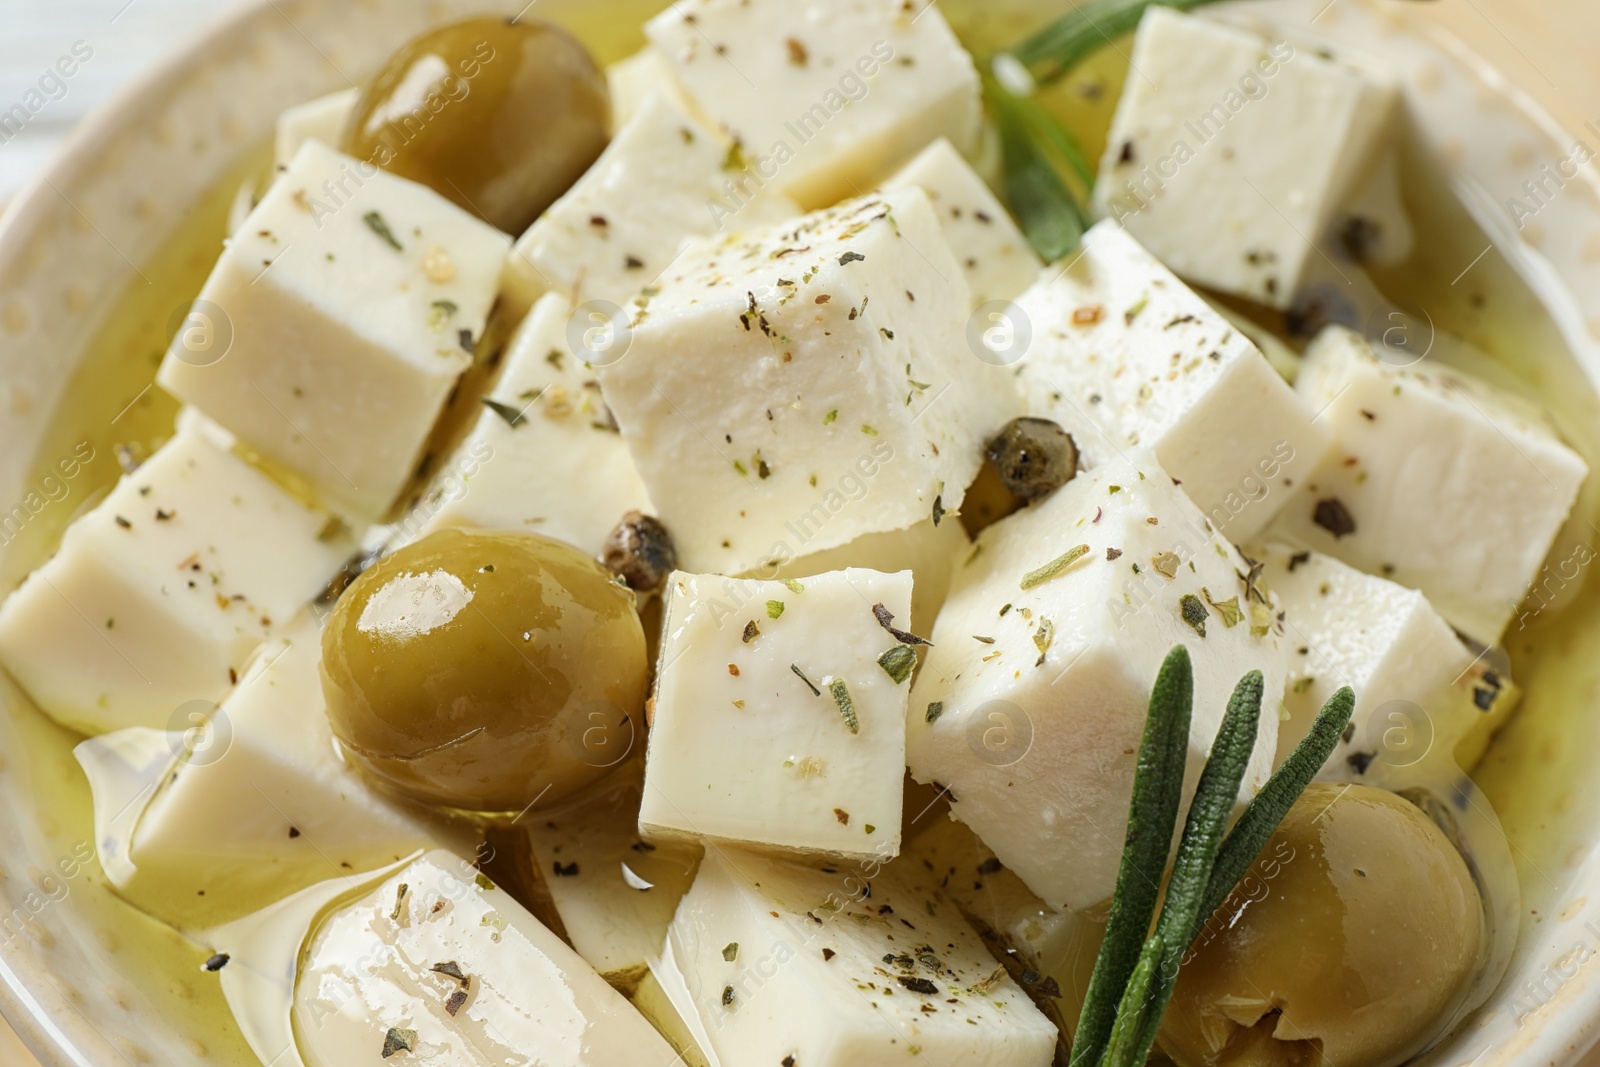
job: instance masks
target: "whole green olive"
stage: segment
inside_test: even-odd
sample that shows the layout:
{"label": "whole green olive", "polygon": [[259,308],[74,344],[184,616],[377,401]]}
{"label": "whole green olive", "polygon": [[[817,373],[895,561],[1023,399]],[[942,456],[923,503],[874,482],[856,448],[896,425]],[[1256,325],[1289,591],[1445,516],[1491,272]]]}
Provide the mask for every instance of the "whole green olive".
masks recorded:
{"label": "whole green olive", "polygon": [[340,151],[421,183],[507,233],[520,234],[592,164],[609,141],[610,102],[605,74],[580,42],[564,30],[541,20],[477,17],[437,28],[408,41],[386,62],[358,99],[342,133]]}
{"label": "whole green olive", "polygon": [[1403,1062],[1422,1048],[1456,1009],[1479,965],[1485,934],[1481,898],[1466,864],[1441,830],[1411,803],[1385,790],[1363,785],[1312,784],[1296,803],[1239,887],[1208,921],[1183,965],[1160,1033],[1161,1048],[1181,1067],[1258,1067],[1336,1064],[1340,1067],[1372,1067]]}
{"label": "whole green olive", "polygon": [[530,535],[443,530],[395,552],[363,572],[341,596],[323,632],[322,682],[331,729],[351,760],[384,786],[410,798],[446,808],[491,813],[519,812],[540,796],[553,802],[604,776],[642,736],[646,674],[645,641],[632,593],[590,557],[559,541]]}

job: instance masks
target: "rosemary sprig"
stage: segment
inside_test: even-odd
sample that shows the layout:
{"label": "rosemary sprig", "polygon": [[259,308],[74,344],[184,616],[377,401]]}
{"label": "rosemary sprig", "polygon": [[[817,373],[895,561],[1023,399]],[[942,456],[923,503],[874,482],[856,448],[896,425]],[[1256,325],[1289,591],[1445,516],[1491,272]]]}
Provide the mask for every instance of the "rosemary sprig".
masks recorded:
{"label": "rosemary sprig", "polygon": [[1137,763],[1124,849],[1101,948],[1088,985],[1072,1048],[1070,1067],[1092,1067],[1099,1062],[1112,1035],[1122,991],[1130,985],[1159,895],[1182,793],[1193,698],[1192,666],[1187,649],[1179,644],[1168,653],[1156,677]]}
{"label": "rosemary sprig", "polygon": [[1114,39],[1135,29],[1147,8],[1164,5],[1184,12],[1216,0],[1087,0],[1025,39],[1010,52],[1039,86],[1057,81],[1082,59]]}
{"label": "rosemary sprig", "polygon": [[1335,746],[1353,710],[1354,694],[1347,686],[1328,700],[1306,737],[1251,802],[1231,832],[1223,834],[1257,739],[1263,694],[1263,676],[1255,670],[1245,675],[1233,692],[1192,801],[1161,911],[1151,932],[1181,791],[1193,697],[1192,671],[1186,649],[1178,645],[1169,654],[1157,676],[1136,771],[1126,841],[1104,941],[1090,981],[1070,1056],[1071,1067],[1139,1067],[1153,1046],[1183,958],[1205,922],[1226,899]]}
{"label": "rosemary sprig", "polygon": [[[1069,133],[1031,101],[1014,95],[992,77],[984,77],[986,97],[1000,138],[1005,199],[1030,245],[1047,261],[1052,262],[1075,250],[1088,222],[1085,212],[1061,175],[1046,148],[1064,143],[1077,148]],[[1088,164],[1080,149],[1062,158],[1069,168],[1088,175]],[[1040,130],[1052,130],[1045,138],[1039,137]]]}

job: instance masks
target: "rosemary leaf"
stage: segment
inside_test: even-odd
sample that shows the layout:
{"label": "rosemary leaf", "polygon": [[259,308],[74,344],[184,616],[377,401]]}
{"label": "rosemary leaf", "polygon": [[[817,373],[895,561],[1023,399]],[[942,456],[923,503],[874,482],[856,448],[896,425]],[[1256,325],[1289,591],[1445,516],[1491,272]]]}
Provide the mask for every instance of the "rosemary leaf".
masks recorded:
{"label": "rosemary leaf", "polygon": [[1136,768],[1125,844],[1102,946],[1089,982],[1071,1050],[1070,1067],[1096,1067],[1106,1050],[1117,1017],[1119,1002],[1140,960],[1142,946],[1150,930],[1175,827],[1182,792],[1193,700],[1193,671],[1187,649],[1180,645],[1170,650],[1156,678]]}
{"label": "rosemary leaf", "polygon": [[1090,550],[1088,545],[1082,544],[1070,549],[1055,559],[1029,572],[1021,579],[1020,588],[1025,591],[1033,588],[1053,578],[1067,570],[1071,565],[1088,554]]}
{"label": "rosemary leaf", "polygon": [[1152,1000],[1151,992],[1165,951],[1165,943],[1159,932],[1146,942],[1125,990],[1103,1061],[1104,1067],[1140,1067],[1144,1062],[1148,1052],[1138,1050],[1139,1036],[1146,1027]]}
{"label": "rosemary leaf", "polygon": [[1256,743],[1265,682],[1261,671],[1250,671],[1240,680],[1231,697],[1196,789],[1170,877],[1154,940],[1161,940],[1164,950],[1145,1002],[1140,1006],[1138,1040],[1125,1048],[1132,1058],[1115,1062],[1133,1067],[1143,1063],[1155,1041],[1161,1020],[1176,984],[1179,968],[1195,931],[1229,818]]}
{"label": "rosemary leaf", "polygon": [[1009,207],[1028,241],[1047,262],[1054,262],[1074,251],[1087,225],[1087,218],[1034,134],[1038,119],[1030,115],[1027,105],[992,78],[985,78],[985,89],[1001,143],[1004,190]]}
{"label": "rosemary leaf", "polygon": [[1094,51],[1136,28],[1146,9],[1152,6],[1164,6],[1185,11],[1210,3],[1214,0],[1087,0],[1061,17],[1041,28],[1012,49],[1010,54],[1026,69],[1037,85],[1046,85],[1060,79],[1075,65]]}
{"label": "rosemary leaf", "polygon": [[1355,695],[1351,687],[1343,687],[1329,698],[1304,738],[1255,796],[1223,842],[1216,859],[1204,900],[1186,944],[1192,943],[1206,921],[1213,915],[1247,872],[1279,824],[1333,751],[1353,713]]}

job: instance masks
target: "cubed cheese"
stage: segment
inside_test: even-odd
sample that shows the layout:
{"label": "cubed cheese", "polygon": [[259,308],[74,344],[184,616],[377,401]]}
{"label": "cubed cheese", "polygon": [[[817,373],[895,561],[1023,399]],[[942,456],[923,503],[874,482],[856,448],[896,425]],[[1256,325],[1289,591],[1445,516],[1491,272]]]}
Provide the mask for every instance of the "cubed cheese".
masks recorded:
{"label": "cubed cheese", "polygon": [[906,702],[915,654],[880,623],[873,610],[879,604],[899,619],[909,617],[912,574],[849,570],[796,581],[763,581],[677,572],[667,581],[665,620],[639,827],[648,834],[732,840],[780,850],[885,858],[897,854],[900,836]]}
{"label": "cubed cheese", "polygon": [[441,407],[465,367],[496,295],[509,239],[423,186],[391,175],[308,140],[225,248],[202,291],[190,323],[206,323],[180,331],[159,370],[159,384],[217,420],[255,451],[296,473],[320,493],[365,516],[383,515],[413,471]]}
{"label": "cubed cheese", "polygon": [[953,517],[936,523],[930,518],[908,528],[865,535],[839,547],[786,559],[772,559],[748,576],[768,579],[805,578],[831,571],[859,568],[888,572],[910,569],[914,578],[909,625],[903,618],[894,625],[924,636],[928,635],[947,594],[955,565],[971,551],[970,542],[960,522]]}
{"label": "cubed cheese", "polygon": [[305,504],[238,457],[217,447],[201,428],[184,429],[68,529],[58,554],[32,574],[0,607],[0,658],[41,709],[64,724],[89,735],[132,726],[167,728],[188,701],[220,701],[254,649],[315,596],[357,547],[347,528],[327,512]]}
{"label": "cubed cheese", "polygon": [[909,767],[917,781],[942,783],[954,793],[953,811],[1049,906],[1082,909],[1110,898],[1120,858],[1138,748],[1156,671],[1172,646],[1186,644],[1194,658],[1195,698],[1188,758],[1191,781],[1198,774],[1234,686],[1249,670],[1262,670],[1268,695],[1241,797],[1247,800],[1270,773],[1277,737],[1277,713],[1285,667],[1276,606],[1247,580],[1249,567],[1145,451],[1078,474],[1052,495],[983,531],[968,562],[958,569],[913,692],[907,719]]}
{"label": "cubed cheese", "polygon": [[560,292],[574,305],[596,300],[621,305],[668,268],[686,236],[712,234],[725,227],[745,229],[776,222],[799,214],[798,206],[779,193],[751,188],[750,202],[736,210],[721,204],[730,190],[749,180],[742,167],[730,160],[729,145],[687,115],[667,95],[658,93],[648,97],[588,171],[520,237],[510,264],[530,293]]}
{"label": "cubed cheese", "polygon": [[1043,1067],[1053,1061],[1057,1031],[995,961],[949,899],[900,872],[897,864],[870,872],[824,872],[720,848],[709,852],[670,929],[670,949],[714,1052],[724,1065],[796,1064],[817,1067],[906,1064],[970,1064],[988,1067]]}
{"label": "cubed cheese", "polygon": [[275,148],[275,163],[280,168],[287,168],[304,142],[314,139],[333,149],[339,146],[342,130],[360,95],[360,90],[353,87],[331,93],[285,110],[279,116],[276,123]]}
{"label": "cubed cheese", "polygon": [[1474,708],[1475,659],[1421,593],[1357,570],[1323,554],[1274,545],[1250,554],[1266,565],[1259,580],[1274,592],[1285,612],[1285,641],[1290,649],[1284,721],[1280,724],[1278,761],[1284,760],[1309,729],[1322,705],[1342,686],[1350,686],[1356,694],[1353,727],[1324,766],[1323,777],[1338,779],[1381,778],[1391,768],[1404,770],[1428,758],[1450,760],[1456,743],[1482,714]]}
{"label": "cubed cheese", "polygon": [[686,251],[653,294],[635,304],[629,348],[600,372],[602,383],[648,490],[675,537],[685,569],[737,574],[805,543],[810,552],[835,547],[867,533],[903,529],[939,511],[955,511],[981,460],[981,442],[1010,418],[1019,407],[1010,370],[981,361],[966,343],[967,289],[923,191],[911,187],[855,201],[756,236],[703,240]]}
{"label": "cubed cheese", "polygon": [[423,533],[452,525],[535,533],[565,541],[598,556],[609,533],[629,510],[651,511],[651,506],[628,449],[617,432],[591,367],[581,362],[566,339],[571,325],[566,299],[550,293],[536,304],[518,328],[505,356],[503,370],[472,430],[418,507]]}
{"label": "cubed cheese", "polygon": [[1131,66],[1143,75],[1130,78],[1117,108],[1095,190],[1096,211],[1121,223],[1174,271],[1196,282],[1278,308],[1288,307],[1300,284],[1302,271],[1345,195],[1362,173],[1392,116],[1397,93],[1393,79],[1372,68],[1200,17],[1153,6],[1143,17],[1132,49]]}
{"label": "cubed cheese", "polygon": [[939,138],[885,183],[885,189],[916,185],[928,193],[946,240],[966,276],[974,306],[991,301],[1012,300],[1033,283],[1043,264],[992,191],[946,138]]}
{"label": "cubed cheese", "polygon": [[1118,226],[1104,221],[1085,234],[1082,251],[1065,271],[1048,273],[1017,302],[1031,322],[1032,345],[1021,371],[1031,413],[1056,419],[1071,431],[1088,422],[1106,427],[1113,440],[1102,444],[1093,433],[1085,434],[1092,457],[1131,446],[1149,448],[1215,526],[1238,543],[1261,531],[1327,449],[1328,436],[1258,349]]}
{"label": "cubed cheese", "polygon": [[479,1067],[511,1063],[536,1063],[544,1067],[670,1067],[675,1054],[646,1021],[582,959],[505,892],[454,855],[437,849],[365,882],[342,878],[313,886],[266,910],[212,932],[211,943],[227,959],[220,976],[225,996],[254,1053],[278,1067],[340,1067],[389,1059]]}
{"label": "cubed cheese", "polygon": [[694,104],[739,144],[757,171],[808,208],[820,207],[870,188],[934,139],[945,135],[962,152],[974,147],[981,122],[980,83],[972,62],[933,3],[907,3],[902,0],[853,0],[821,6],[798,5],[780,0],[695,0],[673,5],[646,25],[646,32]]}
{"label": "cubed cheese", "polygon": [[1340,327],[1328,327],[1312,343],[1295,388],[1333,434],[1334,446],[1284,511],[1275,530],[1291,540],[1423,592],[1448,623],[1485,645],[1494,645],[1537,574],[1569,512],[1588,470],[1582,458],[1561,441],[1540,410],[1436,360],[1403,367],[1380,360],[1364,338]]}
{"label": "cubed cheese", "polygon": [[643,769],[635,762],[621,772],[621,780],[602,791],[588,793],[579,801],[532,820],[528,830],[531,854],[573,948],[619,991],[633,996],[647,973],[649,963],[659,956],[673,912],[692,882],[700,860],[698,845],[666,841],[646,842],[639,833]]}
{"label": "cubed cheese", "polygon": [[675,80],[671,68],[658,49],[647,45],[634,54],[607,66],[606,73],[612,108],[612,128],[619,131],[637,114],[647,99],[654,94],[664,94],[681,110],[689,110],[690,104]]}
{"label": "cubed cheese", "polygon": [[95,809],[128,809],[134,818],[116,851],[128,862],[106,872],[121,894],[148,913],[183,930],[196,931],[238,917],[327,877],[331,866],[350,873],[374,870],[438,841],[438,833],[418,818],[382,800],[339,756],[326,719],[319,669],[321,632],[309,612],[265,646],[219,709],[194,708],[192,720],[180,723],[190,734],[170,734],[169,765],[151,796],[124,795],[114,788],[95,789]]}

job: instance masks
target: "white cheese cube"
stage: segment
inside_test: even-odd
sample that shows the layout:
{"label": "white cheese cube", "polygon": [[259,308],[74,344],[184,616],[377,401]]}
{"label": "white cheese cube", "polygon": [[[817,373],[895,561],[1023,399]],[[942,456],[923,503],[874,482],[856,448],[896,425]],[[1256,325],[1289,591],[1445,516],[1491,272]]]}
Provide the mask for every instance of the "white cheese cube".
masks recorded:
{"label": "white cheese cube", "polygon": [[1043,264],[992,191],[947,139],[940,137],[885,183],[885,189],[917,185],[929,195],[944,235],[966,277],[975,307],[990,301],[1014,299],[1033,283]]}
{"label": "white cheese cube", "polygon": [[326,512],[305,504],[237,456],[218,448],[201,429],[184,429],[68,529],[58,554],[33,573],[0,607],[0,658],[40,708],[65,725],[89,735],[132,726],[167,728],[189,701],[218,701],[229,690],[253,650],[313,598],[358,547],[347,528]]}
{"label": "white cheese cube", "polygon": [[947,897],[913,879],[897,863],[870,873],[824,872],[740,852],[711,850],[671,926],[669,947],[714,1052],[723,1065],[792,1063],[812,1067],[907,1064],[981,1064],[996,1067],[1045,1067],[1055,1056],[1056,1030],[996,962]]}
{"label": "white cheese cube", "polygon": [[736,841],[779,850],[884,859],[897,854],[900,839],[906,704],[914,653],[881,625],[872,608],[880,604],[900,620],[910,615],[911,574],[848,570],[797,581],[762,581],[676,572],[667,583],[662,645],[639,825],[645,834]]}
{"label": "white cheese cube", "polygon": [[907,720],[909,767],[917,781],[942,783],[953,792],[952,810],[1050,907],[1080,909],[1108,900],[1114,886],[1149,696],[1159,665],[1175,644],[1190,648],[1196,683],[1188,762],[1191,783],[1198,774],[1234,687],[1249,670],[1262,670],[1268,695],[1241,797],[1247,800],[1269,775],[1277,739],[1277,708],[1285,667],[1276,606],[1247,582],[1248,566],[1146,452],[1136,452],[1079,475],[1050,496],[986,529],[955,579],[912,694]]}
{"label": "white cheese cube", "polygon": [[686,237],[713,234],[727,224],[743,229],[774,223],[798,215],[798,206],[778,193],[757,190],[749,203],[736,212],[718,208],[729,187],[746,178],[741,167],[731,165],[728,145],[686,114],[664,94],[651,95],[586,173],[517,240],[510,266],[530,293],[560,292],[575,306],[597,300],[621,305],[668,268]]}
{"label": "white cheese cube", "polygon": [[1431,360],[1404,368],[1381,361],[1364,338],[1340,327],[1328,327],[1311,344],[1295,388],[1333,434],[1334,447],[1310,475],[1273,530],[1290,540],[1421,591],[1448,623],[1486,646],[1496,644],[1541,566],[1570,511],[1589,469],[1581,457],[1559,439],[1543,412],[1467,374]]}
{"label": "white cheese cube", "polygon": [[[601,381],[652,499],[673,532],[684,568],[733,574],[753,570],[802,536],[813,551],[839,546],[864,534],[908,527],[941,510],[954,511],[981,463],[981,444],[1019,408],[1011,370],[981,361],[966,344],[967,289],[924,193],[916,187],[857,200],[755,236],[702,240],[686,251],[653,294],[635,304],[629,347],[601,370]],[[870,488],[871,506],[857,505],[864,484]]]}
{"label": "white cheese cube", "polygon": [[308,140],[225,248],[202,291],[190,323],[203,319],[208,335],[192,325],[179,333],[161,366],[158,384],[211,416],[266,458],[298,474],[318,492],[368,518],[385,514],[417,464],[424,443],[479,338],[496,295],[509,239],[420,184],[390,175]]}
{"label": "white cheese cube", "polygon": [[1216,528],[1238,543],[1260,532],[1327,449],[1328,435],[1247,337],[1218,314],[1117,225],[1104,221],[1085,234],[1082,252],[1065,271],[1049,274],[1017,301],[1032,323],[1032,349],[1021,369],[1031,413],[1055,419],[1071,430],[1086,422],[1099,424],[1121,438],[1112,449],[1096,444],[1099,454],[1129,446],[1149,448]]}
{"label": "white cheese cube", "polygon": [[628,449],[616,430],[592,368],[580,361],[566,341],[570,323],[566,299],[549,293],[528,312],[508,347],[500,377],[471,431],[418,507],[423,533],[452,525],[535,533],[565,541],[598,556],[609,533],[629,510],[653,510]]}
{"label": "white cheese cube", "polygon": [[223,991],[253,1051],[278,1067],[336,1067],[388,1060],[488,1067],[492,1064],[537,1063],[544,1067],[670,1067],[675,1055],[644,1018],[551,931],[465,861],[437,849],[364,883],[342,878],[321,884],[212,934],[212,946],[229,957],[220,974]]}
{"label": "white cheese cube", "polygon": [[1277,308],[1287,308],[1300,285],[1302,272],[1343,198],[1366,167],[1393,114],[1397,94],[1394,79],[1376,70],[1204,18],[1154,6],[1143,15],[1130,62],[1143,76],[1130,77],[1116,111],[1093,197],[1097,212],[1119,222],[1178,274],[1207,286]]}
{"label": "white cheese cube", "polygon": [[[929,634],[948,591],[955,566],[971,551],[971,544],[959,520],[952,516],[936,524],[930,518],[908,528],[865,535],[839,547],[792,558],[777,557],[747,576],[767,579],[804,578],[829,572],[857,568],[892,573],[901,570],[911,570],[914,578],[909,625],[903,618],[894,625],[922,636]],[[796,538],[803,550],[804,542]]]}
{"label": "white cheese cube", "polygon": [[1323,554],[1274,545],[1250,554],[1266,565],[1259,580],[1272,590],[1285,612],[1285,641],[1290,651],[1284,707],[1288,717],[1280,724],[1278,761],[1283,761],[1309,729],[1322,705],[1342,686],[1351,686],[1357,696],[1352,725],[1324,768],[1322,777],[1359,780],[1381,776],[1388,768],[1406,769],[1426,758],[1450,760],[1456,743],[1481,717],[1472,700],[1474,658],[1421,593],[1357,570]]}
{"label": "white cheese cube", "polygon": [[276,122],[275,145],[275,164],[280,169],[286,169],[304,142],[315,139],[331,148],[338,148],[344,126],[360,95],[360,90],[353,87],[334,92],[287,109],[280,114]]}
{"label": "white cheese cube", "polygon": [[[169,765],[153,794],[133,805],[134,823],[117,850],[128,862],[107,874],[120,893],[145,911],[182,930],[202,929],[230,920],[325,878],[331,866],[350,873],[374,870],[440,840],[438,830],[379,797],[339,755],[326,718],[320,675],[320,632],[316,619],[307,612],[281,637],[268,642],[219,709],[194,708],[192,720],[181,723],[190,735],[170,735]],[[97,789],[95,807],[127,807],[132,798]]]}
{"label": "white cheese cube", "polygon": [[809,209],[824,206],[873,186],[930,142],[944,135],[962,152],[975,146],[981,122],[979,79],[972,63],[934,3],[911,4],[898,0],[852,0],[813,7],[775,0],[697,0],[673,5],[646,25],[646,34],[668,62],[675,77],[699,110],[740,144],[756,171]]}
{"label": "white cheese cube", "polygon": [[701,857],[697,845],[667,841],[647,842],[638,834],[642,791],[642,769],[635,763],[625,770],[617,784],[531,822],[528,832],[532,855],[573,948],[615,987],[631,997],[647,974],[649,963],[659,956],[675,908],[691,884]]}
{"label": "white cheese cube", "polygon": [[619,131],[638,113],[647,99],[654,94],[664,94],[679,110],[688,111],[691,106],[675,79],[670,66],[660,52],[652,46],[647,45],[634,54],[607,66],[605,71],[612,105],[612,128]]}
{"label": "white cheese cube", "polygon": [[1025,966],[1044,976],[1069,970],[1072,950],[1081,943],[1081,925],[1073,914],[1049,908],[977,838],[970,828],[945,812],[936,811],[924,817],[921,829],[908,836],[903,854],[896,862],[896,871],[921,868],[923,878],[949,896],[979,933],[998,940],[1017,952]]}

